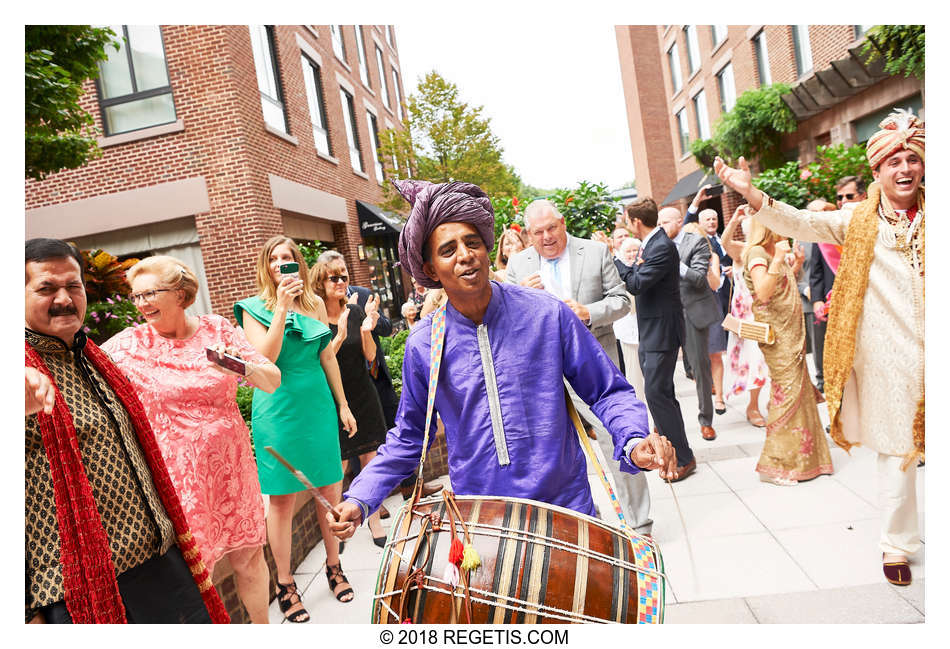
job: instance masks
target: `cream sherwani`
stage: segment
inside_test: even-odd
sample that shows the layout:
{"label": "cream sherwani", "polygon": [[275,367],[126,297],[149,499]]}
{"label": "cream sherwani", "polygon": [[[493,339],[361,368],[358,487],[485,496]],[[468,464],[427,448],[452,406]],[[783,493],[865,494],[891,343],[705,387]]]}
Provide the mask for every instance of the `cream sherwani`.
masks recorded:
{"label": "cream sherwani", "polygon": [[[882,220],[879,224],[862,312],[857,327],[853,369],[844,387],[840,414],[844,436],[849,442],[869,448],[880,454],[878,461],[884,523],[881,546],[885,552],[913,552],[919,548],[914,484],[915,468],[899,472],[901,457],[913,451],[912,429],[918,401],[924,360],[923,279],[910,268],[894,245],[886,242],[885,232],[891,227]],[[805,241],[843,244],[852,213],[849,209],[827,212],[800,210],[774,200],[771,208],[764,202],[755,217],[777,234]]]}

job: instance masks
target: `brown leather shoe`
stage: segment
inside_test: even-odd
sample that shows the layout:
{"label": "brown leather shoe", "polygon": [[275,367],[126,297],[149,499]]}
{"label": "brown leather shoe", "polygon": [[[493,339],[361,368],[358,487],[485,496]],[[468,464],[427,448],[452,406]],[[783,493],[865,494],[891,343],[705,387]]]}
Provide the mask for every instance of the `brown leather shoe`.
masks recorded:
{"label": "brown leather shoe", "polygon": [[686,478],[690,475],[695,472],[697,464],[695,458],[688,463],[689,464],[677,467],[675,475],[670,478],[669,482],[677,482]]}
{"label": "brown leather shoe", "polygon": [[380,519],[385,519],[390,517],[390,513],[387,508],[383,505],[381,505],[378,510],[379,515]]}
{"label": "brown leather shoe", "polygon": [[884,575],[888,582],[894,585],[905,586],[911,584],[912,578],[909,564],[905,559],[904,561],[884,562],[883,567]]}
{"label": "brown leather shoe", "polygon": [[716,439],[716,433],[713,427],[709,426],[701,426],[701,434],[704,440],[711,441]]}

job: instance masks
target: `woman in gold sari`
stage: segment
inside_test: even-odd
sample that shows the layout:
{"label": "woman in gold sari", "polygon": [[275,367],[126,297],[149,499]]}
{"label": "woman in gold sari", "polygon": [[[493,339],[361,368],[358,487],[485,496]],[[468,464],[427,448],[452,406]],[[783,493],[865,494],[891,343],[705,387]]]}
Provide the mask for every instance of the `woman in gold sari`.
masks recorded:
{"label": "woman in gold sari", "polygon": [[805,257],[799,245],[793,253],[789,241],[777,235],[752,217],[743,254],[743,278],[754,298],[752,312],[757,321],[770,324],[776,338],[774,344],[758,343],[770,371],[771,389],[765,442],[756,470],[763,481],[785,486],[790,486],[833,471],[830,453],[817,409],[816,390],[810,379],[805,361],[806,341],[803,313],[795,276]]}

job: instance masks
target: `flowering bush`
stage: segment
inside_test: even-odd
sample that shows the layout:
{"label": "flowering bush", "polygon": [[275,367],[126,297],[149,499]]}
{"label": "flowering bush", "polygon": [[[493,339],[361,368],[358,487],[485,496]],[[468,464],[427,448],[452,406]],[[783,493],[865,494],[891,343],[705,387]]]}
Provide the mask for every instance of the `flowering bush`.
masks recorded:
{"label": "flowering bush", "polygon": [[138,310],[131,301],[116,294],[101,301],[89,302],[87,306],[84,327],[85,334],[97,344],[101,344],[123,329],[142,323],[144,320]]}
{"label": "flowering bush", "polygon": [[84,262],[84,281],[88,302],[97,302],[104,301],[116,295],[126,296],[132,291],[126,279],[126,271],[140,260],[133,257],[120,262],[117,257],[100,249],[90,251],[86,250],[81,251]]}

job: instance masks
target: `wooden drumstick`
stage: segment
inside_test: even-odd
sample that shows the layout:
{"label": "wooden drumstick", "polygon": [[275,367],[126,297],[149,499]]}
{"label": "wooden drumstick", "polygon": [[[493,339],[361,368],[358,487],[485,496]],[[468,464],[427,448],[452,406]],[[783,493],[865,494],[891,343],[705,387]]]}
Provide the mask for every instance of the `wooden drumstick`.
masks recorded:
{"label": "wooden drumstick", "polygon": [[696,589],[697,579],[697,571],[696,564],[684,518],[676,493],[669,475],[668,474],[667,479],[681,522],[686,542],[693,575],[694,589]]}
{"label": "wooden drumstick", "polygon": [[298,470],[292,465],[271,446],[266,446],[265,449],[283,465],[308,489],[321,505],[331,512],[335,520],[340,521],[340,515],[323,495],[309,480],[302,471]]}

